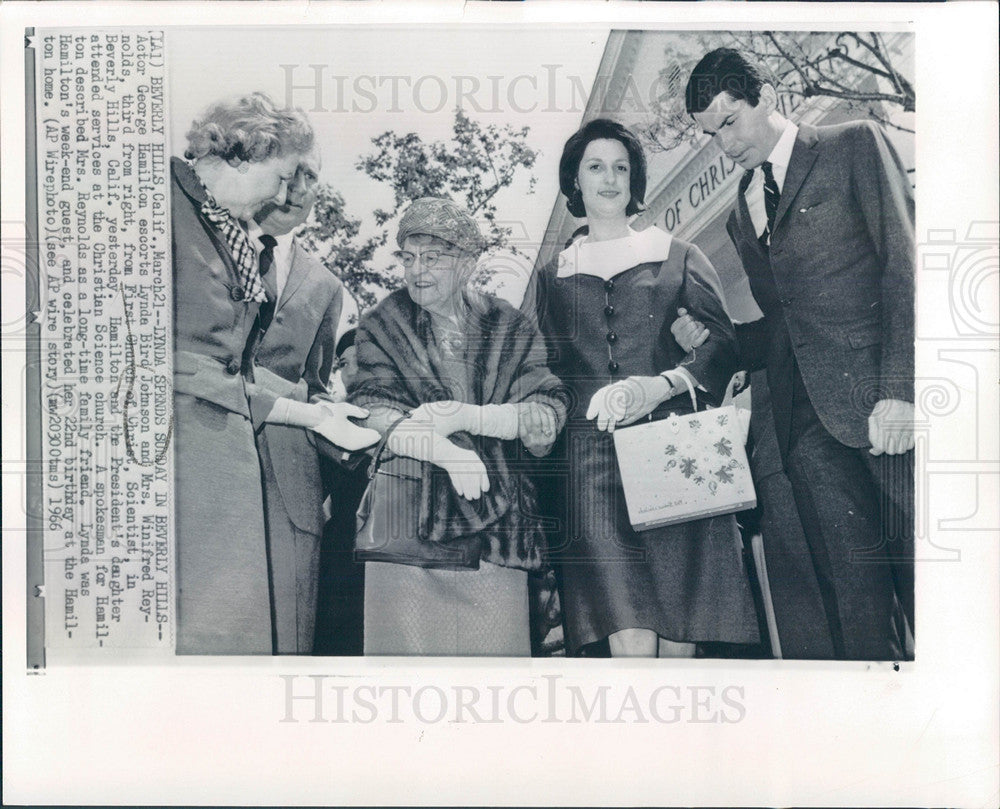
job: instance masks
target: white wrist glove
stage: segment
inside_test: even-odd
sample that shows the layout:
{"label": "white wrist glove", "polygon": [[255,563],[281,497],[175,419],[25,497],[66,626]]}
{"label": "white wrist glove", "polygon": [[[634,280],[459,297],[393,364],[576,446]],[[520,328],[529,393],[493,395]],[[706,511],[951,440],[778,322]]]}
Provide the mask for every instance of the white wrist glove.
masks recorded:
{"label": "white wrist glove", "polygon": [[318,408],[322,417],[321,421],[311,427],[313,431],[345,450],[354,451],[373,445],[379,441],[381,437],[377,431],[354,424],[348,418],[367,418],[368,411],[346,402],[325,402],[321,404],[307,405],[311,407]]}
{"label": "white wrist glove", "polygon": [[476,499],[490,488],[489,478],[484,464],[475,452],[463,449],[438,433],[426,415],[414,411],[413,415],[399,423],[389,436],[387,446],[394,454],[432,463],[445,470],[449,475],[453,486],[459,494],[467,499]]}
{"label": "white wrist glove", "polygon": [[488,405],[480,406],[453,401],[440,401],[422,405],[412,412],[415,420],[429,424],[435,433],[445,436],[464,431],[476,435],[504,439],[512,439],[518,436],[518,423],[516,405]]}
{"label": "white wrist glove", "polygon": [[613,432],[616,426],[625,426],[652,412],[659,404],[671,395],[672,384],[662,376],[633,376],[603,387],[592,396],[586,415],[587,419],[596,419],[597,430]]}
{"label": "white wrist glove", "polygon": [[475,432],[482,436],[508,440],[518,437],[518,410],[515,404],[490,404],[479,407],[480,422]]}
{"label": "white wrist glove", "polygon": [[323,414],[315,404],[297,401],[286,397],[279,397],[275,402],[265,421],[269,423],[291,426],[311,427],[323,420]]}
{"label": "white wrist glove", "polygon": [[487,471],[483,462],[475,452],[463,449],[440,436],[434,447],[434,456],[431,461],[447,472],[454,488],[464,499],[476,500],[491,487]]}
{"label": "white wrist glove", "polygon": [[440,436],[448,436],[455,432],[466,431],[472,432],[479,419],[477,406],[449,400],[425,403],[412,411],[413,422],[422,424]]}

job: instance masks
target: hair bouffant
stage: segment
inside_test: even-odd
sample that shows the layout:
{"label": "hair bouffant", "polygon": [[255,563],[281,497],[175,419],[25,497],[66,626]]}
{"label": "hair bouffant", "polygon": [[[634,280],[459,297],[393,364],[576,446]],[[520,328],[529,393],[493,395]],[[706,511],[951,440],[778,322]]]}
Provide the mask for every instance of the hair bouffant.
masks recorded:
{"label": "hair bouffant", "polygon": [[646,160],[641,144],[638,139],[629,129],[611,119],[593,119],[568,139],[564,147],[559,166],[560,189],[567,199],[567,208],[574,217],[581,218],[586,216],[581,193],[577,187],[579,167],[588,144],[595,140],[608,139],[617,140],[625,146],[630,161],[630,200],[626,209],[626,215],[631,216],[643,210],[647,179]]}
{"label": "hair bouffant", "polygon": [[200,118],[195,120],[186,136],[189,142],[184,156],[191,160],[214,155],[235,165],[246,161],[259,162],[286,153],[307,153],[314,144],[314,131],[302,109],[279,109],[270,97],[262,92],[255,92],[232,101],[218,102],[210,106]]}

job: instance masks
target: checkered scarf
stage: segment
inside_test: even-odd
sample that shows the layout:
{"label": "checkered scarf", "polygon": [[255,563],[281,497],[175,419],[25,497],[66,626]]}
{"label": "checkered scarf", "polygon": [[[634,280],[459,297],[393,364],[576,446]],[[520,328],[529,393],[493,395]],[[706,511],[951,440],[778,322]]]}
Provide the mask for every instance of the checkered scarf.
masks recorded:
{"label": "checkered scarf", "polygon": [[258,258],[244,229],[228,210],[218,205],[209,193],[202,205],[201,210],[205,217],[214,224],[224,237],[231,251],[238,273],[239,281],[244,290],[244,301],[248,303],[252,301],[263,303],[267,301],[266,291],[260,278]]}

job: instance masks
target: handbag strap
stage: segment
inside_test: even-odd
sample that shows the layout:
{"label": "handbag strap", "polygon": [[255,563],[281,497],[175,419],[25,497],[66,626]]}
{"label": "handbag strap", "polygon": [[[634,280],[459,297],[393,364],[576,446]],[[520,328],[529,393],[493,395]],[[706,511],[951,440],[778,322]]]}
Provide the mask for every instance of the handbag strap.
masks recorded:
{"label": "handbag strap", "polygon": [[697,399],[694,387],[690,377],[687,373],[680,373],[676,376],[680,376],[683,380],[687,388],[692,402],[693,412],[697,412]]}
{"label": "handbag strap", "polygon": [[733,404],[735,389],[740,372],[736,372],[730,379],[725,392],[724,397],[720,406],[728,406]]}
{"label": "handbag strap", "polygon": [[412,413],[408,411],[404,411],[402,415],[389,426],[384,435],[377,446],[373,455],[373,460],[369,466],[367,475],[370,480],[374,478],[377,472],[382,459],[382,455],[387,445],[389,439],[394,430],[405,420],[411,417]]}
{"label": "handbag strap", "polygon": [[[724,397],[720,406],[725,407],[733,404],[734,392],[738,374],[734,374],[731,378],[727,386]],[[682,377],[691,399],[694,412],[697,412],[697,399],[694,387],[688,374],[680,372],[679,376]]]}

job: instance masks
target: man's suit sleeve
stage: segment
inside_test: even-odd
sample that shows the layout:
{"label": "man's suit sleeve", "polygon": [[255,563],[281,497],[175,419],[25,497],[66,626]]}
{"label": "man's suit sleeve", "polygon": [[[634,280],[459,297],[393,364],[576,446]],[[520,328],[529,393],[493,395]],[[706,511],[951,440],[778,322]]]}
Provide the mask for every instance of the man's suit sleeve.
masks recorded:
{"label": "man's suit sleeve", "polygon": [[716,271],[702,251],[694,245],[690,245],[684,257],[685,267],[684,283],[680,295],[680,304],[685,308],[711,332],[710,338],[704,345],[689,352],[681,362],[681,366],[687,369],[702,386],[720,400],[736,368],[737,352],[732,321],[725,306],[721,285]]}
{"label": "man's suit sleeve", "polygon": [[329,280],[335,288],[316,334],[305,365],[303,375],[308,385],[309,400],[316,396],[325,397],[328,393],[328,384],[336,358],[335,353],[338,326],[343,306],[343,284],[330,273]]}
{"label": "man's suit sleeve", "polygon": [[855,129],[857,141],[853,150],[852,183],[856,200],[862,212],[867,230],[881,265],[882,345],[880,391],[882,398],[914,401],[914,327],[915,245],[914,204],[911,184],[899,157],[880,127],[870,121]]}
{"label": "man's suit sleeve", "polygon": [[765,318],[760,319],[746,323],[735,323],[734,327],[739,350],[739,369],[749,372],[755,372],[766,367],[767,352],[770,336],[767,322]]}

